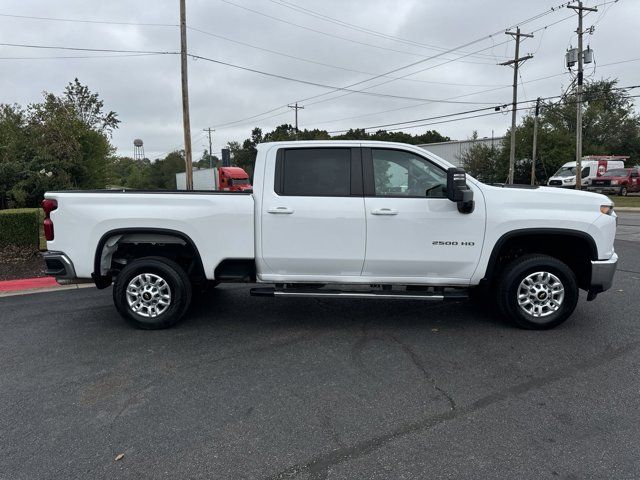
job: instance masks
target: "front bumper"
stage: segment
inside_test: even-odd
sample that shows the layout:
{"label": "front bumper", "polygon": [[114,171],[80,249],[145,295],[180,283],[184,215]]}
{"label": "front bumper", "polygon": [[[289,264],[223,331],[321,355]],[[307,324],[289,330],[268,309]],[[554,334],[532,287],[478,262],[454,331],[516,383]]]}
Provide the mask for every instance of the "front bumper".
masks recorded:
{"label": "front bumper", "polygon": [[607,193],[611,194],[616,193],[620,191],[620,187],[618,186],[606,186],[604,187],[590,187],[589,190],[596,193],[607,194]]}
{"label": "front bumper", "polygon": [[74,266],[72,262],[67,255],[62,252],[56,251],[49,251],[41,253],[46,266],[45,274],[47,275],[56,277],[56,279],[76,279],[76,274]]}
{"label": "front bumper", "polygon": [[614,253],[610,259],[606,260],[602,260],[592,261],[591,278],[591,282],[589,292],[589,296],[595,298],[596,295],[609,289],[612,285],[613,279],[616,269],[618,260],[618,256]]}

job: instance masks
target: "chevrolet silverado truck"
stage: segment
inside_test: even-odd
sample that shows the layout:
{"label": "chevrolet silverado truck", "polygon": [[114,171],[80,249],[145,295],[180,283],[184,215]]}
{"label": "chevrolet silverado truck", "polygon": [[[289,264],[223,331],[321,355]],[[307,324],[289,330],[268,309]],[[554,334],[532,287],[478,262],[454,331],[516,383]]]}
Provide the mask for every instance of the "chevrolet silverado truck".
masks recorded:
{"label": "chevrolet silverado truck", "polygon": [[169,328],[186,315],[193,295],[224,281],[256,283],[250,294],[272,297],[331,297],[438,301],[471,297],[492,301],[503,315],[525,329],[549,329],[565,321],[574,311],[582,288],[590,301],[611,286],[618,258],[614,250],[616,219],[611,200],[600,194],[543,187],[495,186],[484,184],[422,148],[399,143],[356,141],[265,142],[257,147],[253,192],[72,191],[46,192],[43,204],[48,252],[44,254],[48,274],[66,282],[91,279],[99,289],[113,285],[114,308],[133,326],[145,329]]}

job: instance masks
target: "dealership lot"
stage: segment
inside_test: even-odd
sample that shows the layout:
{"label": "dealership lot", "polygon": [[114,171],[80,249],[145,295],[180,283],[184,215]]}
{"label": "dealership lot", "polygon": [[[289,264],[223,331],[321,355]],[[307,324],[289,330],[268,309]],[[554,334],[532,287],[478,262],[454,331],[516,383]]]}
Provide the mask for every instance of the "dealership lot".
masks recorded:
{"label": "dealership lot", "polygon": [[640,475],[638,429],[640,422],[640,330],[638,309],[640,289],[640,214],[622,213],[616,247],[621,260],[613,288],[591,303],[582,300],[572,318],[552,332],[518,331],[468,302],[429,304],[421,302],[249,298],[249,285],[223,285],[195,304],[189,318],[172,330],[140,331],[129,328],[114,311],[110,290],[86,289],[0,298],[0,318],[3,334],[0,339],[0,442],[4,449],[0,464],[0,479],[68,478],[448,478],[636,478]]}

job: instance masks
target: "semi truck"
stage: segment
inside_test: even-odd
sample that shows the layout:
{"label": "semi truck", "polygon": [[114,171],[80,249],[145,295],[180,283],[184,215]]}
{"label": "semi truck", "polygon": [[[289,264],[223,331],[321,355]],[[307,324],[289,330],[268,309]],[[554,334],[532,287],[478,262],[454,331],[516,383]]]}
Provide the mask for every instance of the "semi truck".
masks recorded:
{"label": "semi truck", "polygon": [[[218,190],[223,191],[247,191],[252,189],[248,174],[245,170],[239,167],[216,167],[208,169],[193,169],[193,190],[214,191]],[[176,173],[176,184],[177,190],[186,190],[186,172]]]}
{"label": "semi truck", "polygon": [[113,285],[113,300],[117,311],[133,326],[144,329],[169,328],[186,315],[193,295],[222,282],[255,282],[250,294],[277,299],[304,297],[329,298],[359,298],[375,301],[446,301],[472,297],[495,305],[502,314],[524,329],[548,329],[563,323],[574,311],[582,288],[590,301],[611,287],[618,258],[614,250],[616,216],[611,199],[596,193],[549,188],[483,184],[442,159],[418,147],[399,143],[364,141],[269,142],[258,145],[253,190],[196,192],[75,191],[47,192],[43,201],[44,227],[48,250],[44,255],[47,273],[63,281],[92,280],[99,289]]}

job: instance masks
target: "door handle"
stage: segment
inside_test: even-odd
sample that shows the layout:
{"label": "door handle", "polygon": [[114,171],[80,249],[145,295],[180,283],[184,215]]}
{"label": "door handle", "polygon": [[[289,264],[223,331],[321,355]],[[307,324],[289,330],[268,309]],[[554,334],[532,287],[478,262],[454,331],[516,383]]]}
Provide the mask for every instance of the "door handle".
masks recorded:
{"label": "door handle", "polygon": [[294,210],[288,207],[283,206],[279,206],[277,207],[272,207],[267,210],[268,213],[273,214],[293,214]]}
{"label": "door handle", "polygon": [[388,208],[381,208],[379,209],[375,209],[371,211],[371,214],[376,215],[397,215],[398,211],[394,209]]}

